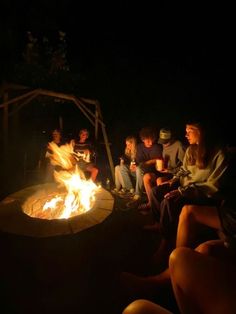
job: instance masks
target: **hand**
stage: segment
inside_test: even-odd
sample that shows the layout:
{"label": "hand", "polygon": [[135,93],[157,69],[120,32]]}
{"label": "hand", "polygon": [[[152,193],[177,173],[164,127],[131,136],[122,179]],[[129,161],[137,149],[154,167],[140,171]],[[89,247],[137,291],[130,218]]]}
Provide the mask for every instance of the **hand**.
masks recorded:
{"label": "hand", "polygon": [[170,180],[165,180],[165,178],[163,177],[158,177],[156,180],[156,182],[158,186],[168,184],[170,187],[171,185],[171,184]]}
{"label": "hand", "polygon": [[177,190],[173,190],[169,192],[166,194],[165,194],[164,198],[168,199],[177,198],[181,196],[180,192],[178,191],[180,190],[175,189]]}

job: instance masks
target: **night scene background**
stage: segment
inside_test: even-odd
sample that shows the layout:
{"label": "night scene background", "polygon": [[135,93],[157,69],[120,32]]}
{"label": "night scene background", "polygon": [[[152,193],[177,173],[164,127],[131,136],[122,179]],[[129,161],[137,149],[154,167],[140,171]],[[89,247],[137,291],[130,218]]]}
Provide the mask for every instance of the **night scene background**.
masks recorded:
{"label": "night scene background", "polygon": [[[178,138],[184,141],[185,122],[203,119],[216,127],[219,136],[229,145],[235,145],[233,103],[230,96],[232,87],[231,76],[233,60],[233,48],[231,36],[231,23],[221,8],[209,9],[205,7],[185,8],[178,7],[171,10],[160,6],[142,5],[132,5],[123,1],[108,5],[61,1],[53,1],[3,1],[0,35],[1,41],[0,59],[1,63],[1,82],[17,83],[32,88],[41,88],[70,94],[91,99],[97,99],[100,104],[115,164],[124,144],[124,138],[130,134],[138,135],[139,130],[145,126],[154,126],[158,130],[164,126],[172,127]],[[21,109],[18,119],[17,131],[9,134],[12,147],[17,151],[32,150],[31,156],[38,156],[37,148],[48,139],[50,131],[58,126],[59,117],[62,117],[64,135],[68,138],[75,136],[80,128],[87,127],[92,131],[92,126],[74,104],[47,99],[40,98]],[[64,69],[52,71],[50,60],[60,44],[59,30],[64,33],[63,41]],[[26,47],[29,42],[28,32],[31,32],[38,54],[29,65],[26,59]],[[17,156],[21,158],[16,152],[11,152],[7,159]],[[11,170],[16,162],[12,159]]]}
{"label": "night scene background", "polygon": [[[0,85],[5,82],[70,94],[99,101],[115,165],[119,155],[124,148],[124,140],[127,135],[134,134],[138,136],[139,130],[145,126],[153,126],[158,130],[164,126],[171,126],[180,140],[185,141],[185,123],[189,121],[205,120],[216,129],[216,135],[223,140],[226,145],[235,146],[235,132],[234,97],[231,97],[233,88],[234,42],[232,21],[229,12],[225,13],[222,7],[215,7],[208,8],[198,3],[188,7],[177,3],[174,8],[169,2],[165,7],[158,2],[151,4],[147,2],[131,4],[127,1],[112,2],[108,4],[59,0],[55,1],[22,1],[2,0],[1,5],[0,36]],[[9,194],[22,188],[28,184],[23,178],[25,165],[32,170],[36,167],[41,149],[49,139],[49,134],[52,129],[59,127],[59,117],[63,118],[63,131],[67,139],[77,135],[78,130],[85,127],[90,130],[93,138],[93,127],[73,103],[56,101],[52,98],[40,97],[19,111],[16,122],[12,116],[9,120],[9,137],[8,146],[4,147],[3,128],[1,126],[0,143],[2,148],[0,174],[1,189],[0,194],[1,199]],[[60,43],[59,30],[64,34],[63,48],[64,58],[63,69],[53,69],[50,59]],[[103,140],[100,133],[98,161],[101,165],[101,180],[110,175]],[[36,41],[38,53],[33,61],[27,64],[26,49],[29,38],[28,31]],[[99,303],[97,314],[105,303],[102,293],[92,288],[97,295],[95,299]],[[11,97],[19,96],[20,92],[12,92]],[[3,119],[3,109],[0,107],[0,118]],[[111,313],[112,306],[108,306],[107,313]],[[0,105],[4,97],[0,94]]]}

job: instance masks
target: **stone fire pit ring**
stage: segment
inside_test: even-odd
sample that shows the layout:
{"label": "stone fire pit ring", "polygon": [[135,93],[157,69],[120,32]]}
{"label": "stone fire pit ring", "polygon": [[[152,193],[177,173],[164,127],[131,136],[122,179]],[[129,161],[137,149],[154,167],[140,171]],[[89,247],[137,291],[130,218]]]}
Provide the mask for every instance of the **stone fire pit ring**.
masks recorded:
{"label": "stone fire pit ring", "polygon": [[91,227],[104,221],[111,213],[113,209],[114,200],[110,192],[101,187],[96,194],[96,200],[94,206],[88,211],[82,214],[66,219],[53,219],[51,220],[35,218],[31,217],[24,213],[23,207],[28,198],[40,198],[53,191],[58,188],[55,183],[50,183],[37,185],[31,186],[18,191],[8,196],[0,202],[0,231],[4,232],[33,237],[48,237],[62,235],[74,234]]}

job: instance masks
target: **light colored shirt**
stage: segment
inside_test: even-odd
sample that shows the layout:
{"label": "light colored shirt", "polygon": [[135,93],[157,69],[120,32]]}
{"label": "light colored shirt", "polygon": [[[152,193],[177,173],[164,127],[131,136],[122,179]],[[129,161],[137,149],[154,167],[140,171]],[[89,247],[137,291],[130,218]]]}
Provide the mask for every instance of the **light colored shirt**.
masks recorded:
{"label": "light colored shirt", "polygon": [[187,148],[183,162],[183,164],[179,171],[176,175],[180,180],[180,186],[179,191],[186,197],[190,191],[197,190],[194,192],[205,195],[207,197],[211,197],[219,191],[221,183],[223,176],[227,169],[227,164],[226,160],[225,155],[222,150],[217,151],[217,152],[210,161],[208,165],[203,169],[199,169],[197,165],[188,165],[187,162],[189,154],[189,148]]}

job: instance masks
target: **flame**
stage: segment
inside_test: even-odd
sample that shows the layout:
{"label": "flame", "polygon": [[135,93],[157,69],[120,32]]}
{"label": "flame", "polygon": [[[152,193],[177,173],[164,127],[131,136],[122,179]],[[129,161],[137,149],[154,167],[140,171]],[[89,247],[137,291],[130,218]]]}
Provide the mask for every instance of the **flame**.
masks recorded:
{"label": "flame", "polygon": [[72,144],[66,144],[59,147],[56,143],[51,142],[48,146],[52,153],[50,157],[51,164],[55,166],[59,166],[64,170],[54,170],[54,176],[55,180],[61,185],[59,186],[66,189],[66,195],[58,195],[46,201],[43,207],[43,212],[48,211],[50,217],[53,211],[58,213],[58,219],[67,218],[75,215],[83,213],[91,209],[95,201],[95,194],[99,187],[91,180],[86,180],[85,176],[83,172],[76,164],[75,158],[73,157],[74,153]]}
{"label": "flame", "polygon": [[66,144],[59,147],[56,143],[52,142],[51,141],[48,145],[49,150],[53,151],[52,152],[52,154],[50,154],[50,160],[52,165],[57,166],[57,165],[62,167],[64,169],[68,169],[66,170],[73,168],[75,164],[75,160],[73,157],[73,147],[72,142]]}

